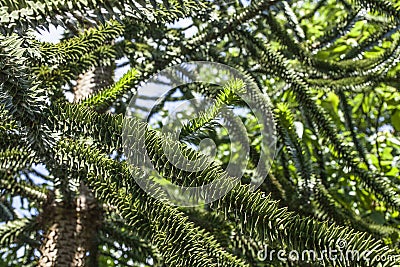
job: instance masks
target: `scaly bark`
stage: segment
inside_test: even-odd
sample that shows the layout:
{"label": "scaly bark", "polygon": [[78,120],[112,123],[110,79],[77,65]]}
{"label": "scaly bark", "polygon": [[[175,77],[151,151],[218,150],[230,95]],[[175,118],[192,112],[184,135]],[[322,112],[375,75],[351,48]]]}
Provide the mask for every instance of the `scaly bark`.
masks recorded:
{"label": "scaly bark", "polygon": [[38,266],[44,267],[61,266],[85,266],[85,262],[86,252],[93,248],[97,243],[96,239],[97,233],[102,221],[102,211],[93,195],[85,185],[81,184],[79,191],[79,195],[74,199],[73,203],[57,202],[55,199],[44,211],[45,221],[49,222],[48,230],[45,236],[40,249],[41,255]]}
{"label": "scaly bark", "polygon": [[74,88],[74,102],[78,102],[86,98],[90,95],[109,85],[113,82],[113,75],[114,66],[97,66],[99,67],[94,67],[84,73],[79,75],[79,79],[77,80],[77,84]]}
{"label": "scaly bark", "polygon": [[[41,255],[38,266],[43,267],[65,267],[97,266],[97,234],[102,221],[102,209],[87,186],[81,183],[78,196],[73,199],[72,203],[66,203],[62,201],[53,201],[44,208],[44,214],[43,218],[48,228],[40,249]],[[114,66],[97,66],[80,75],[74,90],[74,101],[78,102],[112,83]],[[85,258],[88,251],[91,255],[90,260]]]}
{"label": "scaly bark", "polygon": [[74,249],[70,249],[75,247],[75,233],[77,220],[76,219],[76,207],[64,202],[59,202],[53,201],[53,203],[44,210],[45,216],[43,216],[49,223],[49,227],[43,241],[40,249],[41,253],[38,266],[44,267],[61,266],[71,266],[74,256]]}

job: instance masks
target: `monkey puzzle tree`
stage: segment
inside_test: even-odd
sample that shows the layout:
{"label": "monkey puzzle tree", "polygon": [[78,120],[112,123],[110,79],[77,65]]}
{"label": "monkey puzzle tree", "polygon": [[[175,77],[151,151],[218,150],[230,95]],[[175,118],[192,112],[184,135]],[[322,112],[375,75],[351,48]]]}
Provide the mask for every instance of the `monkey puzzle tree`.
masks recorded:
{"label": "monkey puzzle tree", "polygon": [[[399,92],[400,20],[400,4],[393,0],[252,1],[248,3],[233,1],[66,1],[22,1],[0,0],[0,178],[0,223],[1,265],[8,266],[347,266],[394,266],[398,263],[399,222],[400,96]],[[254,114],[236,114],[246,128],[249,142],[249,161],[240,182],[220,198],[210,203],[194,207],[178,207],[147,194],[133,179],[141,172],[127,162],[123,147],[123,127],[127,122],[133,129],[145,127],[145,147],[160,176],[179,185],[203,185],[228,175],[226,171],[231,157],[229,142],[217,125],[221,105],[245,108],[246,104],[238,96],[241,86],[256,83],[255,101],[269,95],[270,102],[258,102],[272,110],[277,139],[275,158],[265,180],[254,192],[249,185],[259,174],[255,166],[263,160],[261,146],[262,132]],[[223,86],[195,83],[175,88],[162,97],[154,110],[138,107],[133,112],[148,111],[157,122],[151,125],[125,116],[130,98],[149,99],[137,92],[139,85],[154,74],[179,62],[206,61],[222,63],[243,72],[246,77]],[[171,143],[161,131],[168,105],[192,98],[195,94],[206,95],[216,100],[216,105],[206,110],[197,118],[186,118],[182,139]],[[164,144],[179,148],[188,159],[203,158],[200,142],[205,136],[214,139],[216,153],[213,161],[205,161],[202,171],[190,173],[181,171],[169,161],[162,148]],[[319,255],[319,259],[260,257],[266,246],[272,250],[313,251]],[[51,25],[63,30],[63,38],[56,44],[36,40],[32,32]],[[326,251],[340,247],[344,251],[356,251],[361,257],[329,257]],[[114,78],[114,71],[123,68],[128,69],[122,77]],[[67,96],[73,94],[75,100],[69,101]],[[191,75],[182,70],[181,75]]]}

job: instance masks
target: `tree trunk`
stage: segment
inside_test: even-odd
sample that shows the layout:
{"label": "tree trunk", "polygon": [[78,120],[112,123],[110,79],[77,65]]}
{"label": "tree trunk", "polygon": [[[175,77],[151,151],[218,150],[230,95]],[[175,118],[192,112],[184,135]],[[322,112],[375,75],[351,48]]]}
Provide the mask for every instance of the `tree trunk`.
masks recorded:
{"label": "tree trunk", "polygon": [[78,102],[86,98],[92,94],[109,85],[113,82],[113,74],[114,66],[100,66],[98,67],[94,67],[84,73],[79,75],[79,79],[77,81],[77,85],[73,88],[74,94],[74,102]]}
{"label": "tree trunk", "polygon": [[[98,245],[97,240],[97,234],[102,221],[102,209],[87,186],[81,183],[78,196],[73,199],[72,203],[67,203],[54,200],[51,204],[44,208],[43,215],[43,219],[48,227],[40,249],[41,255],[38,266],[43,267],[69,267],[73,266],[78,267],[88,265],[96,266],[97,249]],[[97,66],[80,75],[74,90],[74,101],[78,102],[112,83],[114,66]],[[90,258],[90,264],[87,258],[87,253],[92,254]]]}
{"label": "tree trunk", "polygon": [[39,261],[38,266],[48,267],[53,266],[85,266],[86,253],[97,243],[96,239],[98,230],[101,224],[102,218],[102,211],[93,195],[85,185],[81,184],[79,191],[79,195],[74,199],[73,203],[56,202],[55,200],[45,211],[46,217],[50,225],[42,243],[40,250],[42,255]]}
{"label": "tree trunk", "polygon": [[72,207],[68,207],[67,203],[60,202],[58,203],[55,202],[49,207],[53,209],[45,217],[49,219],[50,223],[50,226],[45,236],[40,249],[41,255],[38,266],[48,267],[53,266],[71,266],[74,256],[74,249],[70,249],[75,247],[75,239],[74,235],[76,230],[76,210]]}

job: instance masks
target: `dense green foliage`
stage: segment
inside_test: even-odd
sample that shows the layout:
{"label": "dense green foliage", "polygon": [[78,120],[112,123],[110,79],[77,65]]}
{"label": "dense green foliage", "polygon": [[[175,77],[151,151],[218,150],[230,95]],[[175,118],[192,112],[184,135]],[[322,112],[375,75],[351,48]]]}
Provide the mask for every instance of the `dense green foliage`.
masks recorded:
{"label": "dense green foliage", "polygon": [[[400,234],[400,104],[400,2],[393,0],[356,0],[252,1],[247,5],[237,1],[107,1],[67,1],[45,0],[25,1],[0,0],[0,240],[1,266],[29,266],[38,264],[50,222],[57,224],[57,207],[70,207],[87,186],[98,202],[99,225],[94,229],[93,244],[87,250],[86,266],[398,266]],[[241,182],[224,196],[213,203],[193,208],[174,207],[161,199],[150,198],[131,177],[141,171],[127,165],[122,148],[124,116],[130,98],[137,93],[138,84],[164,68],[182,62],[197,60],[215,61],[239,69],[270,98],[278,137],[276,157],[264,183],[254,193],[247,189],[255,174],[254,169],[260,157],[261,132],[254,115],[240,117],[247,129],[251,145],[251,158]],[[155,124],[147,129],[146,148],[162,177],[183,185],[201,185],[227,175],[224,170],[230,160],[229,143],[215,128],[215,119],[222,103],[234,106],[244,105],[236,94],[243,80],[223,87],[195,84],[174,89],[152,112],[162,118],[168,115],[165,106],[193,96],[194,92],[216,98],[217,104],[197,119],[188,118],[180,142],[172,143],[191,159],[203,156],[190,145],[198,145],[201,138],[212,137],[216,145],[216,158],[200,173],[181,172],[169,162],[160,148],[167,141]],[[302,251],[313,250],[320,253],[336,246],[339,241],[344,241],[347,249],[369,254],[370,261],[323,258],[318,261],[280,261],[276,257],[262,261],[256,255],[265,248]],[[129,70],[114,82],[73,103],[67,99],[79,84],[80,75],[97,68],[121,69],[128,66]],[[47,28],[58,24],[63,30],[63,39],[54,44],[36,40],[32,31]],[[149,126],[131,118],[127,123],[134,128]],[[17,210],[17,202],[23,203]]]}

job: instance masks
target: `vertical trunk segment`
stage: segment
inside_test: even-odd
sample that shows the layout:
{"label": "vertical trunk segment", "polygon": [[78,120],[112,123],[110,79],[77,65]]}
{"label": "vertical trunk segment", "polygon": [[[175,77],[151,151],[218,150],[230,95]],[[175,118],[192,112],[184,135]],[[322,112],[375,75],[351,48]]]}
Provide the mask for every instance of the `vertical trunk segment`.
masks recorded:
{"label": "vertical trunk segment", "polygon": [[87,187],[82,184],[79,191],[80,194],[74,199],[74,203],[66,203],[53,201],[52,205],[49,205],[45,216],[50,225],[42,243],[40,250],[42,255],[37,266],[46,267],[51,267],[55,266],[60,267],[85,266],[86,253],[95,247],[97,233],[102,221],[102,211],[93,195]]}
{"label": "vertical trunk segment", "polygon": [[[43,267],[78,267],[88,265],[85,263],[87,252],[97,254],[97,233],[102,221],[102,210],[91,192],[86,185],[81,184],[78,196],[73,199],[72,203],[66,203],[55,200],[44,209],[44,218],[47,223],[48,229],[40,248],[41,256],[39,260],[38,266]],[[80,75],[74,90],[74,101],[78,102],[112,83],[114,66],[97,66]]]}

